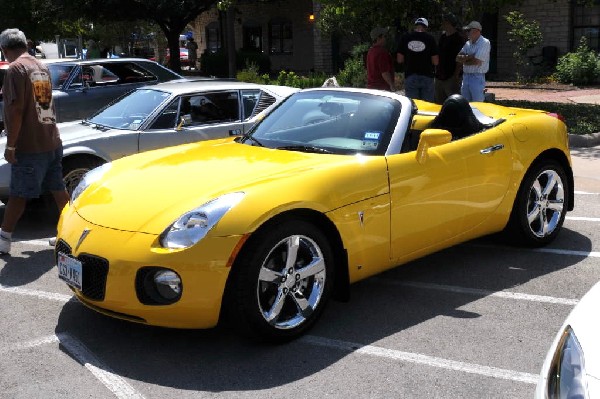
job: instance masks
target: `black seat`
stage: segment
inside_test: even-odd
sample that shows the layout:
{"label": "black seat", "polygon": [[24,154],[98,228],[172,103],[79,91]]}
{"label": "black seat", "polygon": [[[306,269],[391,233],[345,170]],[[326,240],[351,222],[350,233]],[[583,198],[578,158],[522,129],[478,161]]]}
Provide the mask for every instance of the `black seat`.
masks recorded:
{"label": "black seat", "polygon": [[431,123],[430,128],[444,129],[451,132],[453,139],[457,139],[465,137],[484,130],[485,125],[476,118],[468,101],[462,95],[454,94],[446,99],[439,113]]}

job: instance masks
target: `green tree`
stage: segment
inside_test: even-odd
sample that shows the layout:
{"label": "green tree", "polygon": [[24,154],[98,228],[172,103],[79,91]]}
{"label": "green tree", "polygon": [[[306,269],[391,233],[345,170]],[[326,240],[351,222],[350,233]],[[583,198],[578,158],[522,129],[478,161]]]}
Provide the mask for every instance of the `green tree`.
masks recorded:
{"label": "green tree", "polygon": [[[91,23],[108,25],[117,22],[130,22],[133,28],[136,22],[151,22],[157,25],[163,33],[167,40],[169,50],[171,54],[179,54],[179,36],[189,24],[201,14],[217,4],[219,0],[29,0],[38,3],[38,14],[43,14],[46,19],[52,21],[56,25],[62,20],[84,20]],[[179,57],[170,57],[169,67],[176,71],[181,71],[181,63]]]}
{"label": "green tree", "polygon": [[524,14],[518,11],[512,11],[503,17],[511,27],[507,33],[509,37],[509,41],[515,45],[513,55],[517,68],[517,80],[520,81],[526,80],[524,70],[529,64],[527,53],[536,46],[542,42],[543,38],[539,23],[534,20],[529,20],[525,18]]}

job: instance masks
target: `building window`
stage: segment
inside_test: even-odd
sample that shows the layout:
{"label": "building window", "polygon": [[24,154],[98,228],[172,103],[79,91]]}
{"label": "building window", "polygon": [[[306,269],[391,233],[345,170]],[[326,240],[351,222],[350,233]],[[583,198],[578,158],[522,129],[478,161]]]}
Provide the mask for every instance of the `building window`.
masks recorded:
{"label": "building window", "polygon": [[586,3],[579,4],[575,4],[573,15],[573,40],[571,44],[573,52],[575,51],[579,45],[581,37],[583,36],[587,37],[587,41],[589,48],[600,52],[600,0],[594,0],[591,6]]}
{"label": "building window", "polygon": [[292,41],[293,37],[292,25],[289,20],[281,19],[272,20],[269,25],[269,33],[270,53],[275,54],[291,54],[293,51],[293,45]]}
{"label": "building window", "polygon": [[251,51],[262,52],[262,28],[259,26],[244,26],[243,31],[243,46],[244,50]]}
{"label": "building window", "polygon": [[213,21],[206,26],[206,42],[207,48],[212,54],[219,50],[221,46],[220,33],[219,22]]}

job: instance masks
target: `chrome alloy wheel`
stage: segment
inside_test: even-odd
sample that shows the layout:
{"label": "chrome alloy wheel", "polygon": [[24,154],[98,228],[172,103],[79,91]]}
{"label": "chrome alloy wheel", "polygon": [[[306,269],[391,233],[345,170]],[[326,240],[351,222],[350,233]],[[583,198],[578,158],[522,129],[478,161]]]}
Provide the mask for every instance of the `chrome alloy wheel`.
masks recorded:
{"label": "chrome alloy wheel", "polygon": [[527,218],[530,230],[537,237],[542,238],[552,234],[559,225],[562,219],[562,215],[565,210],[565,202],[563,182],[559,174],[553,170],[544,170],[535,179],[529,191],[527,207]]}
{"label": "chrome alloy wheel", "polygon": [[264,319],[272,326],[278,329],[289,329],[297,327],[306,321],[316,309],[324,293],[326,278],[326,264],[321,250],[314,240],[308,237],[300,235],[292,235],[282,240],[271,249],[261,267],[258,278],[257,295],[261,313]]}
{"label": "chrome alloy wheel", "polygon": [[81,168],[77,168],[70,171],[65,175],[63,179],[68,193],[71,195],[73,191],[77,186],[82,179],[85,174],[91,169],[82,167]]}

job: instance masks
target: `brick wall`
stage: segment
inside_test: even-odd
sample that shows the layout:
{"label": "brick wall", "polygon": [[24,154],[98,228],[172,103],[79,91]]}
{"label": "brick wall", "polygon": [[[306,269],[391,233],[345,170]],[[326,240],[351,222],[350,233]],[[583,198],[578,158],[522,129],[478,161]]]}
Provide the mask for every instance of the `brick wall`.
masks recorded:
{"label": "brick wall", "polygon": [[543,41],[541,45],[531,51],[529,55],[534,55],[541,54],[541,48],[544,46],[557,46],[559,57],[570,51],[570,42],[569,42],[571,26],[571,8],[568,0],[525,0],[519,7],[514,6],[504,7],[499,11],[498,26],[497,73],[499,78],[514,78],[515,74],[515,63],[513,58],[514,46],[509,40],[507,32],[510,28],[503,16],[516,9],[523,13],[528,20],[536,20],[540,25],[543,37]]}
{"label": "brick wall", "polygon": [[[252,2],[236,6],[238,11],[235,16],[235,40],[236,50],[243,47],[243,29],[244,23],[262,27],[262,42],[263,52],[268,55],[269,47],[269,21],[274,18],[286,18],[292,23],[293,35],[293,54],[270,54],[272,72],[276,74],[280,70],[286,69],[301,73],[306,73],[312,70],[330,73],[332,68],[331,39],[327,37],[322,37],[316,26],[315,22],[309,20],[309,15],[314,13],[318,15],[318,6],[314,5],[312,0],[282,0],[266,4]],[[212,22],[218,22],[218,11],[215,7],[208,12],[204,13],[197,18],[192,25],[193,31],[199,46],[199,55],[206,49],[206,39],[205,26]]]}

